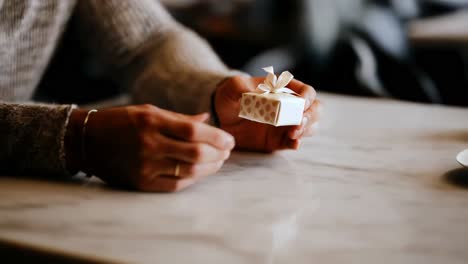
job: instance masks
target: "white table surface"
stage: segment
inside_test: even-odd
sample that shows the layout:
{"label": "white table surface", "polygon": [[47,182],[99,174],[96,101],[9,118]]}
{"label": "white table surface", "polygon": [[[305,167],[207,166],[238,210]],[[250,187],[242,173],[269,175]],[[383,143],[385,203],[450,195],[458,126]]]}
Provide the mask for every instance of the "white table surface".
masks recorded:
{"label": "white table surface", "polygon": [[50,181],[24,178],[0,177],[0,241],[38,248],[46,251],[93,260],[128,263],[425,263],[468,263],[468,173],[460,170],[455,158],[458,151],[468,147],[468,109],[424,105],[383,100],[322,95],[325,109],[319,136],[304,140],[299,152],[287,151],[271,155],[235,153],[219,173],[184,191],[174,194],[156,194],[129,192],[111,189],[95,179],[90,181],[80,178],[67,182]]}

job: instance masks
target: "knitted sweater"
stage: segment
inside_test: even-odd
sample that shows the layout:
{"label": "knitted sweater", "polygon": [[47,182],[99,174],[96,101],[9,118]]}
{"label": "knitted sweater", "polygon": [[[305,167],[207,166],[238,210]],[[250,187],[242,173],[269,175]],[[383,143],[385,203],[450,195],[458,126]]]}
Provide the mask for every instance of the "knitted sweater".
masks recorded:
{"label": "knitted sweater", "polygon": [[74,105],[64,105],[29,103],[48,66],[72,15],[79,26],[78,37],[80,44],[85,47],[101,61],[117,84],[131,91],[135,102],[152,103],[170,110],[187,113],[195,113],[210,110],[210,97],[218,82],[232,74],[215,55],[209,45],[196,35],[173,20],[157,0],[4,0],[0,4],[0,173],[63,175],[68,174],[65,167],[64,137],[68,120]]}

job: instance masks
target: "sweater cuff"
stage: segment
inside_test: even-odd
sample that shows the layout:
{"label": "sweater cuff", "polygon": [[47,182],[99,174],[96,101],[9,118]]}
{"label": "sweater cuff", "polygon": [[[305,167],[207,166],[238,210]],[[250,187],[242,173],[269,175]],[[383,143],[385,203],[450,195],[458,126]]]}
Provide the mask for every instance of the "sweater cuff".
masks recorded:
{"label": "sweater cuff", "polygon": [[64,139],[69,118],[72,111],[77,106],[73,105],[24,104],[0,103],[0,145],[5,146],[0,149],[0,167],[8,173],[19,174],[57,176],[70,175],[66,168]]}

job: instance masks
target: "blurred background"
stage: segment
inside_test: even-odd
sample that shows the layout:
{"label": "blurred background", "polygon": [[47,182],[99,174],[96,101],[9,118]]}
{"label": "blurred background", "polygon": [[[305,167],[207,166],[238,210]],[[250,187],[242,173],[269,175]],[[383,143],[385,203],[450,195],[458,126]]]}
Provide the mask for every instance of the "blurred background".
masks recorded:
{"label": "blurred background", "polygon": [[162,0],[177,19],[206,38],[226,63],[231,67],[240,69],[254,75],[264,75],[262,67],[272,65],[279,71],[290,70],[297,78],[309,83],[319,90],[347,94],[386,97],[422,102],[468,106],[468,0],[282,0]]}
{"label": "blurred background", "polygon": [[[468,106],[468,0],[160,0],[178,20],[207,39],[228,66],[244,71],[255,76],[266,76],[260,68],[273,65],[277,73],[288,69],[299,79],[312,85],[318,90],[344,94],[390,98],[427,103]],[[99,78],[99,72],[92,64],[83,62],[85,56],[72,29],[65,35],[62,44],[64,48],[58,51],[43,81],[44,87],[35,99],[45,101],[52,97],[55,102],[77,103],[101,100],[122,92],[108,80]],[[79,93],[63,93],[63,79],[71,80],[66,85],[77,85]],[[74,51],[72,55],[66,50],[70,45]]]}

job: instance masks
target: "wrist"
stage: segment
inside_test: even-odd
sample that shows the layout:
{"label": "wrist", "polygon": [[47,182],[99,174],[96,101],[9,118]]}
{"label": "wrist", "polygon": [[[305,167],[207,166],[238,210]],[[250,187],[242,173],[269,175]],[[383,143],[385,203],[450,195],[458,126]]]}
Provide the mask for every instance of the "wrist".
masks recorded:
{"label": "wrist", "polygon": [[223,85],[233,77],[231,76],[229,76],[222,79],[222,80],[217,83],[216,87],[212,93],[211,95],[210,102],[210,107],[211,117],[213,124],[214,125],[219,128],[221,128],[221,125],[218,112],[217,109],[217,93]]}
{"label": "wrist", "polygon": [[211,108],[210,106],[211,115],[213,122],[214,125],[219,128],[220,126],[220,122],[219,117],[216,110],[216,106],[215,102],[216,98],[216,90],[212,93],[211,98]]}
{"label": "wrist", "polygon": [[65,145],[65,152],[66,168],[70,173],[75,174],[81,170],[82,170],[81,149],[82,139],[81,134],[82,132],[84,119],[85,119],[88,111],[80,109],[76,109],[72,111],[69,119],[66,131],[64,143]]}

